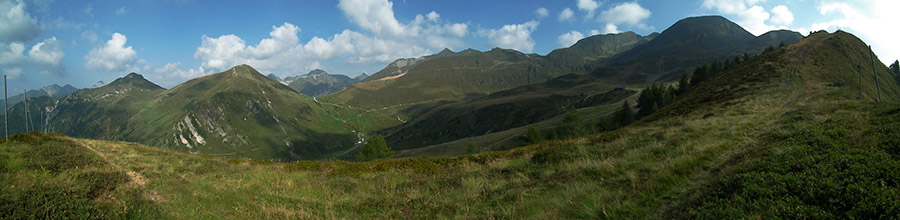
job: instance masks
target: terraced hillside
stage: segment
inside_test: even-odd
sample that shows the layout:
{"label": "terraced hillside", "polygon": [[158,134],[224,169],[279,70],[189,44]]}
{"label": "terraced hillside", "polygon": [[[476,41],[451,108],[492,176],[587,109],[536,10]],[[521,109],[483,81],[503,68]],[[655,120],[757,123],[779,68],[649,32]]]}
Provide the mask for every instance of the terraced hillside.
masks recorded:
{"label": "terraced hillside", "polygon": [[[900,141],[900,96],[897,81],[880,81],[884,102],[876,102],[877,93],[873,74],[862,77],[861,100],[851,83],[841,84],[847,65],[869,60],[864,43],[844,31],[831,34],[819,32],[784,48],[767,53],[729,69],[689,91],[660,111],[624,128],[561,141],[550,141],[508,151],[489,152],[450,158],[411,158],[360,163],[301,161],[287,164],[211,157],[120,142],[73,139],[35,133],[16,135],[0,146],[0,214],[14,218],[55,218],[122,217],[191,219],[196,218],[524,218],[548,219],[565,218],[656,219],[813,218],[892,218],[900,215],[900,173]],[[888,80],[892,76],[882,64],[862,68]],[[56,195],[77,195],[73,199]]]}

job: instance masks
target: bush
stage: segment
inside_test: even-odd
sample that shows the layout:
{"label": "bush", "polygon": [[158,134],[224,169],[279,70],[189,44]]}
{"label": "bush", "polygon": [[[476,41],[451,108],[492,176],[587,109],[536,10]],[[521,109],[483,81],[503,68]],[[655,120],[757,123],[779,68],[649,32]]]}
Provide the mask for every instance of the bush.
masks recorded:
{"label": "bush", "polygon": [[394,154],[385,142],[384,137],[380,135],[377,135],[370,138],[368,142],[362,146],[356,156],[357,161],[370,161],[382,159],[391,158]]}

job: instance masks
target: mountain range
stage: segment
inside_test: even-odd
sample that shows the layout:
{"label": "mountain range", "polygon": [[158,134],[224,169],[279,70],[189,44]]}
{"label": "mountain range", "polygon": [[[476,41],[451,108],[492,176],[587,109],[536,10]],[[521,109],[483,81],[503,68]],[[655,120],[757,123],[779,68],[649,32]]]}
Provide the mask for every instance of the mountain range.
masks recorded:
{"label": "mountain range", "polygon": [[[736,63],[697,66],[689,83],[657,85],[641,90],[642,84],[619,88],[604,80],[609,75],[569,74],[537,83],[437,106],[393,129],[384,129],[388,141],[408,150],[393,150],[401,156],[417,157],[350,162],[337,155],[354,151],[352,147],[326,147],[334,143],[287,147],[287,143],[313,142],[317,140],[286,139],[319,131],[336,131],[345,126],[361,128],[380,121],[383,112],[350,107],[304,96],[244,65],[189,81],[166,91],[136,74],[129,74],[104,87],[81,90],[63,98],[38,97],[33,101],[52,114],[53,130],[70,123],[83,123],[66,131],[98,130],[176,150],[118,141],[85,139],[37,132],[12,135],[0,141],[0,214],[11,219],[49,218],[226,219],[298,219],[336,218],[359,219],[778,219],[890,219],[900,215],[900,119],[900,81],[859,38],[849,33],[818,31],[792,43],[740,58]],[[655,99],[671,98],[642,117],[616,127],[564,137],[540,136],[549,126],[599,125],[608,111],[617,119],[648,110],[625,104],[621,99],[643,103]],[[480,131],[519,127],[417,149],[418,134],[452,138],[468,136],[464,130]],[[329,160],[276,163],[239,157],[280,159],[293,152],[302,158],[320,155]],[[528,144],[510,149],[489,147],[508,139],[528,139]],[[214,150],[236,152],[226,158],[192,153],[210,153]],[[360,147],[360,153],[382,141],[377,137]],[[23,103],[19,103],[11,114],[19,122]],[[559,107],[566,107],[564,115],[552,117]],[[245,139],[252,142],[251,146],[233,145]],[[551,118],[531,124],[530,117]],[[512,134],[526,129],[526,138]],[[414,141],[397,142],[391,136]]]}
{"label": "mountain range", "polygon": [[[348,157],[367,136],[380,133],[397,149],[413,149],[487,135],[505,140],[521,134],[500,132],[555,120],[569,109],[596,109],[590,117],[607,117],[611,109],[625,99],[634,99],[638,89],[652,83],[670,83],[699,66],[713,61],[730,59],[784,43],[789,45],[803,38],[797,32],[775,31],[757,37],[719,15],[682,19],[661,33],[641,36],[632,32],[592,36],[579,41],[571,47],[555,50],[545,56],[498,48],[483,52],[470,49],[456,52],[446,49],[434,55],[398,60],[368,77],[354,79],[317,70],[301,76],[280,79],[272,75],[265,77],[248,65],[239,65],[223,72],[194,79],[166,90],[133,73],[101,87],[81,90],[64,97],[36,99],[29,107],[30,119],[37,129],[76,137],[128,141],[204,154],[285,161],[334,157]],[[10,118],[24,118],[24,106],[16,105],[10,109]],[[9,127],[11,133],[25,132],[24,122]]]}
{"label": "mountain range", "polygon": [[[62,97],[66,96],[78,90],[78,89],[70,85],[60,86],[56,84],[46,86],[39,89],[30,90],[26,93],[28,98],[34,98],[44,96],[55,98]],[[15,104],[23,101],[25,97],[24,94],[20,94],[9,97],[8,102],[9,105],[15,105]]]}
{"label": "mountain range", "polygon": [[362,80],[368,77],[368,75],[364,73],[356,77],[352,78],[345,75],[334,74],[330,74],[323,70],[319,69],[315,69],[304,75],[287,77],[283,79],[273,74],[266,75],[269,78],[278,81],[299,92],[302,94],[312,97],[317,97],[330,94]]}

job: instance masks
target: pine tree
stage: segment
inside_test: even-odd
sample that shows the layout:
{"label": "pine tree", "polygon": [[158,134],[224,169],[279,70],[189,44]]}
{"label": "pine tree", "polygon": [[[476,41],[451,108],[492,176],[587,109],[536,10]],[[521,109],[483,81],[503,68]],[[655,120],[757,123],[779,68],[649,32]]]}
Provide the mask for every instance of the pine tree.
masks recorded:
{"label": "pine tree", "polygon": [[544,139],[543,135],[542,135],[538,129],[533,126],[528,126],[526,135],[530,143],[534,144],[542,142]]}
{"label": "pine tree", "polygon": [[896,75],[900,75],[900,60],[895,60],[895,62],[894,63],[890,65],[890,70]]}
{"label": "pine tree", "polygon": [[634,113],[630,107],[629,103],[626,99],[623,103],[622,108],[618,111],[616,112],[615,119],[615,123],[619,126],[617,127],[622,127],[633,122],[634,120]]}
{"label": "pine tree", "polygon": [[367,143],[360,147],[360,149],[355,158],[359,161],[370,161],[388,158],[392,157],[394,153],[390,149],[387,145],[382,135],[375,135],[369,139]]}
{"label": "pine tree", "polygon": [[677,95],[680,95],[686,93],[689,89],[690,91],[690,83],[687,74],[682,74],[681,78],[679,80],[678,84],[678,88],[676,91]]}

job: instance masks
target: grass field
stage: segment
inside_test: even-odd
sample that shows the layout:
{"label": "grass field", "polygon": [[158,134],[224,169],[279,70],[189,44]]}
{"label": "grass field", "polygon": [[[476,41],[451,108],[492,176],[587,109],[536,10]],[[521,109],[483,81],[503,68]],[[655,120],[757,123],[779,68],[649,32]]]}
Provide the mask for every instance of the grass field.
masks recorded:
{"label": "grass field", "polygon": [[[550,141],[505,151],[494,151],[448,158],[407,158],[360,163],[341,161],[303,161],[288,163],[218,158],[122,142],[70,139],[56,135],[32,133],[13,136],[11,141],[0,144],[1,214],[15,217],[227,219],[303,219],[310,218],[349,219],[396,218],[593,219],[689,219],[776,218],[809,219],[898,218],[900,212],[900,152],[900,99],[888,92],[886,102],[877,103],[869,99],[857,100],[846,87],[834,86],[836,78],[824,77],[832,71],[828,65],[815,66],[829,58],[816,43],[835,38],[846,38],[846,34],[816,34],[798,44],[762,56],[703,84],[654,115],[620,129],[562,141]],[[797,55],[801,50],[826,57],[807,56],[797,60],[783,58]]]}

